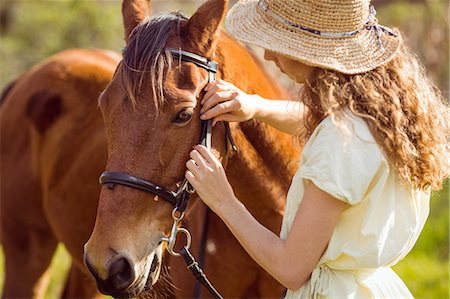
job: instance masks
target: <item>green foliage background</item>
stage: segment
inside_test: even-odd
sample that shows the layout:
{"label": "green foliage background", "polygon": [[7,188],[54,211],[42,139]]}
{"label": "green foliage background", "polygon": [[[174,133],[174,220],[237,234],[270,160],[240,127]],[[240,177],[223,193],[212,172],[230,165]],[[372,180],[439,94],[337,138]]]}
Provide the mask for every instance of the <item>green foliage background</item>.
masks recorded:
{"label": "green foliage background", "polygon": [[[104,48],[120,52],[124,45],[120,1],[92,0],[4,0],[0,2],[0,89],[16,76],[43,59],[64,49],[76,47],[89,48]],[[447,0],[383,1],[379,0],[378,16],[382,24],[399,28],[403,33],[403,37],[411,48],[418,54],[432,78],[447,98],[449,93],[449,5]],[[448,180],[443,190],[433,193],[430,217],[413,251],[394,268],[406,283],[416,298],[449,298],[449,185]],[[57,298],[62,288],[70,259],[64,248],[60,245],[51,266],[51,281],[46,298]],[[189,15],[204,1],[180,1],[152,0],[154,13],[162,11],[181,10]],[[0,249],[0,291],[3,283],[3,256]]]}

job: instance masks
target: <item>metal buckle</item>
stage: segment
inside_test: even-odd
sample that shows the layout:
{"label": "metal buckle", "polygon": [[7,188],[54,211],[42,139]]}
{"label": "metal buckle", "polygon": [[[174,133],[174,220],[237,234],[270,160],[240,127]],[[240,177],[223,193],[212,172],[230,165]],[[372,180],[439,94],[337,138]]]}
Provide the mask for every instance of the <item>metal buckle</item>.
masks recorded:
{"label": "metal buckle", "polygon": [[181,256],[179,252],[174,251],[174,247],[176,242],[176,238],[178,233],[182,233],[185,234],[187,241],[186,245],[184,247],[188,249],[190,248],[192,240],[190,233],[187,229],[180,227],[178,227],[180,221],[184,218],[185,214],[185,212],[179,212],[177,208],[175,208],[172,212],[172,219],[174,220],[172,228],[169,237],[164,237],[160,240],[163,242],[167,242],[167,251],[173,256],[177,256],[175,257]]}

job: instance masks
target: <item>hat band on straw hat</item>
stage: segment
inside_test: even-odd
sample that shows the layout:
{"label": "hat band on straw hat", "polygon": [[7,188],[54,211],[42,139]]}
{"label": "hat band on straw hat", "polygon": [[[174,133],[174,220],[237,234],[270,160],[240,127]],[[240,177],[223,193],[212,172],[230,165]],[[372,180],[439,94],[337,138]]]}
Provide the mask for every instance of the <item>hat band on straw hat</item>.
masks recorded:
{"label": "hat band on straw hat", "polygon": [[300,31],[306,32],[317,35],[327,38],[336,38],[347,37],[352,36],[360,32],[365,29],[368,30],[374,30],[379,44],[380,48],[384,50],[384,47],[381,40],[380,32],[383,32],[396,37],[398,35],[389,28],[378,24],[376,17],[376,11],[373,5],[370,5],[370,13],[368,19],[364,25],[360,28],[352,31],[344,32],[326,32],[311,28],[306,27],[299,24],[292,23],[276,13],[267,6],[264,0],[259,0],[258,6],[263,12],[282,24]]}

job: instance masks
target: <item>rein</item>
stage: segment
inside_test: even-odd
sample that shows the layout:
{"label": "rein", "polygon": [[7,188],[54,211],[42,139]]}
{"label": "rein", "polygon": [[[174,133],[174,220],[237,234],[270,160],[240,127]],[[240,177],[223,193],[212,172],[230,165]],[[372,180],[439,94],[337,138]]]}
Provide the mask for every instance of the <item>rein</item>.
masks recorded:
{"label": "rein", "polygon": [[[172,191],[168,189],[141,178],[122,172],[118,172],[104,171],[99,178],[99,183],[106,186],[110,189],[114,189],[115,185],[122,185],[156,195],[170,203],[174,206],[172,213],[173,225],[169,237],[162,238],[162,241],[168,243],[167,250],[172,256],[183,256],[188,268],[199,282],[203,284],[214,298],[223,298],[211,284],[202,270],[200,266],[189,251],[191,243],[191,236],[188,230],[178,226],[184,217],[186,208],[190,197],[195,191],[195,190],[185,177],[179,185],[177,191]],[[218,68],[218,63],[209,59],[187,51],[170,48],[166,50],[172,54],[174,58],[185,62],[189,62],[208,71],[208,83],[214,82]],[[212,144],[212,120],[202,121],[202,129],[200,141],[199,143],[211,150]],[[178,233],[182,233],[186,235],[187,241],[186,245],[178,252],[173,251],[176,241],[176,237]],[[228,122],[224,122],[225,132],[226,144],[230,143],[232,150],[237,151]],[[209,217],[207,213],[205,217]]]}

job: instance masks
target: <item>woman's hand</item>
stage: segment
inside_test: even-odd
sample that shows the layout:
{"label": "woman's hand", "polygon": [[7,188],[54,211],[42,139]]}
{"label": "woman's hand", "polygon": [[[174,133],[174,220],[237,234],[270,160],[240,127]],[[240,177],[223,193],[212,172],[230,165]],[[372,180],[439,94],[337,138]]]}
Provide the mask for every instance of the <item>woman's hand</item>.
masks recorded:
{"label": "woman's hand", "polygon": [[201,119],[205,120],[213,118],[213,125],[219,121],[240,122],[248,120],[254,117],[257,112],[258,104],[257,106],[258,95],[249,95],[242,91],[234,85],[228,82],[221,80],[216,81],[208,84],[205,88],[206,92],[202,100]]}
{"label": "woman's hand", "polygon": [[201,110],[201,120],[213,119],[213,125],[219,121],[238,122],[246,121],[253,118],[264,122],[281,131],[291,134],[295,133],[302,123],[304,112],[304,104],[300,101],[278,100],[271,100],[265,99],[258,95],[249,95],[244,92],[231,83],[222,80],[218,80],[208,84],[205,88],[206,92],[201,102],[203,106]]}
{"label": "woman's hand", "polygon": [[187,179],[195,189],[200,198],[217,214],[221,206],[231,200],[235,200],[235,196],[232,188],[229,183],[222,165],[218,159],[205,147],[201,145],[196,145],[190,154],[191,159],[186,164],[187,169],[186,174]]}

